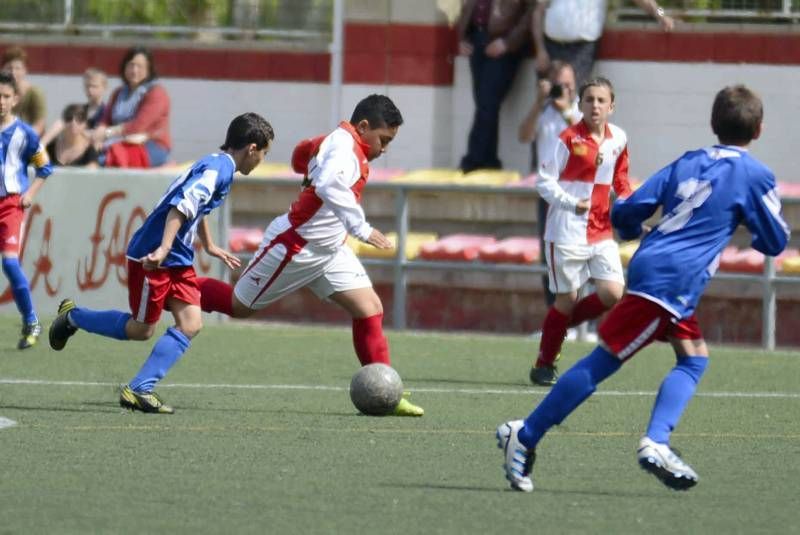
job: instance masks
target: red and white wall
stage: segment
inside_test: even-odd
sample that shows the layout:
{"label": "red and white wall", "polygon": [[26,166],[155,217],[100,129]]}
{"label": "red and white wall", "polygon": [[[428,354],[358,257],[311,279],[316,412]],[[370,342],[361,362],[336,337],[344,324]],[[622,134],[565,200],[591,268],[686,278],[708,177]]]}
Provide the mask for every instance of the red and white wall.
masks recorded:
{"label": "red and white wall", "polygon": [[[633,175],[643,178],[688,149],[714,141],[707,123],[714,93],[725,84],[746,83],[758,91],[766,102],[765,136],[752,149],[773,168],[781,181],[800,181],[794,170],[792,128],[800,106],[792,91],[800,80],[800,35],[788,33],[727,33],[684,25],[673,34],[663,34],[645,25],[634,29],[609,29],[603,38],[597,71],[613,80],[617,90],[617,109],[613,120],[629,132]],[[346,119],[355,103],[368,93],[381,92],[393,97],[407,120],[390,151],[377,165],[407,169],[456,166],[464,148],[473,110],[467,59],[453,56],[455,40],[447,21],[452,12],[452,1],[409,0],[347,1],[342,117]],[[223,48],[206,44],[154,46],[158,68],[172,99],[172,131],[175,141],[174,160],[190,160],[219,146],[228,122],[237,113],[254,110],[266,116],[276,129],[277,138],[270,159],[286,162],[297,140],[326,131],[330,125],[329,55],[324,51],[270,51],[239,45]],[[121,55],[130,42],[15,41],[28,49],[32,80],[47,92],[49,120],[54,120],[66,103],[83,100],[80,74],[86,67],[97,66],[112,74],[111,87],[119,83],[116,73]],[[500,156],[506,167],[528,172],[529,148],[516,142],[516,127],[532,102],[535,83],[531,61],[525,63],[501,113]],[[0,37],[0,48],[13,41]]]}

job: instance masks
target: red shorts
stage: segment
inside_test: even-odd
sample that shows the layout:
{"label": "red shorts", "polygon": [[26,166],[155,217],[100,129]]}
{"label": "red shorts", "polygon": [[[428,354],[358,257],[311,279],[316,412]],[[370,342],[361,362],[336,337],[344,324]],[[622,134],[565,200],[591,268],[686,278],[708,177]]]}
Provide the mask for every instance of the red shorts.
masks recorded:
{"label": "red shorts", "polygon": [[192,266],[163,268],[151,271],[146,271],[140,262],[128,259],[128,278],[129,302],[131,313],[134,319],[139,322],[152,324],[158,321],[168,298],[174,298],[192,305],[200,305],[200,292],[195,271]]}
{"label": "red shorts", "polygon": [[0,199],[0,252],[19,254],[20,246],[20,237],[22,224],[24,217],[24,210],[20,203],[20,194],[11,194]]}
{"label": "red shorts", "polygon": [[637,352],[656,340],[665,341],[670,338],[697,340],[704,338],[694,315],[684,319],[677,319],[657,303],[636,295],[626,294],[621,301],[612,308],[598,329],[599,336],[609,350],[623,360],[630,358]]}

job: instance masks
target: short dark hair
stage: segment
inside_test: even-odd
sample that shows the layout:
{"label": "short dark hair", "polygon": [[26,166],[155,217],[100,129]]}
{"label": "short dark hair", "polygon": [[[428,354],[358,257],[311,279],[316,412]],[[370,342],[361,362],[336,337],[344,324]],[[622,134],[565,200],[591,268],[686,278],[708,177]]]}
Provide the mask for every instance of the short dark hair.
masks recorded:
{"label": "short dark hair", "polygon": [[265,148],[274,138],[274,132],[272,127],[269,122],[257,113],[249,112],[238,116],[233,119],[228,128],[224,144],[219,148],[222,150],[237,150],[243,148],[252,143],[254,143],[259,150]]}
{"label": "short dark hair", "polygon": [[128,85],[128,83],[125,77],[125,69],[127,64],[137,55],[141,54],[146,58],[148,65],[148,76],[145,80],[145,82],[149,82],[157,78],[157,73],[153,59],[152,52],[147,48],[143,46],[135,46],[128,49],[123,57],[119,68],[120,76],[124,84]]}
{"label": "short dark hair", "polygon": [[62,112],[62,119],[66,124],[74,119],[72,118],[77,118],[81,122],[87,122],[87,107],[85,104],[73,103],[67,105]]}
{"label": "short dark hair", "polygon": [[589,80],[583,84],[580,88],[579,95],[579,99],[582,100],[585,92],[589,87],[605,87],[609,90],[611,98],[611,102],[614,102],[615,98],[615,94],[613,84],[607,78],[598,76]]}
{"label": "short dark hair", "polygon": [[403,119],[399,110],[391,100],[386,95],[372,94],[360,101],[356,106],[351,116],[350,123],[354,125],[365,119],[369,122],[371,128],[398,127],[403,124]]}
{"label": "short dark hair", "polygon": [[750,143],[756,136],[763,119],[763,104],[758,95],[743,85],[726,86],[717,93],[712,107],[711,120],[712,130],[722,144],[745,145]]}
{"label": "short dark hair", "polygon": [[18,94],[18,89],[16,81],[14,77],[10,73],[6,72],[0,72],[0,85],[7,85],[12,87],[15,94]]}

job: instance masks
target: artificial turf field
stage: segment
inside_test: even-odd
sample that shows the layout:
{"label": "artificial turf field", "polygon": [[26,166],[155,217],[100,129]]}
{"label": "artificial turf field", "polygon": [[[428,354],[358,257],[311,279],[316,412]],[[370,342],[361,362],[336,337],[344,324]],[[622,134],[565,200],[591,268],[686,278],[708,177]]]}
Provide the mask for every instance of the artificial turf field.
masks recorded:
{"label": "artificial turf field", "polygon": [[[687,493],[672,492],[637,467],[634,450],[648,418],[655,390],[674,359],[665,345],[649,348],[599,387],[598,393],[539,445],[533,494],[511,492],[504,479],[493,430],[501,421],[526,415],[546,390],[528,386],[527,373],[536,343],[524,337],[389,333],[394,362],[414,400],[427,410],[423,419],[361,417],[351,405],[346,389],[357,366],[347,328],[228,324],[207,326],[158,390],[177,410],[173,416],[123,412],[117,405],[117,385],[130,379],[143,361],[152,343],[108,341],[79,332],[61,354],[48,349],[45,335],[38,346],[26,352],[16,351],[18,319],[0,316],[0,422],[17,424],[0,429],[0,533],[608,533],[800,533],[798,490],[800,483],[800,353],[764,353],[748,348],[712,348],[712,360],[700,388],[672,441],[700,474],[700,484]],[[565,369],[591,347],[567,343],[560,368]]]}

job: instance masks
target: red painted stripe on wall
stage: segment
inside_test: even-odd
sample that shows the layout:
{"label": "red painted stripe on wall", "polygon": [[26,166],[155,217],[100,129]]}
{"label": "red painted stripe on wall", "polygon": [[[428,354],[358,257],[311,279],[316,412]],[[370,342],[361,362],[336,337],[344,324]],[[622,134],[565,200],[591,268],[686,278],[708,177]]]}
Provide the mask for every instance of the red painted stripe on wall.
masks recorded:
{"label": "red painted stripe on wall", "polygon": [[[344,83],[449,86],[453,83],[454,30],[446,26],[433,25],[348,23],[345,29]],[[657,31],[641,30],[607,29],[600,43],[599,60],[746,63],[800,65],[800,35],[771,33],[729,33],[674,32],[668,34]],[[328,53],[182,47],[153,48],[159,75],[167,77],[254,81],[290,81],[328,83],[330,60]],[[29,71],[34,74],[79,74],[89,67],[98,67],[116,77],[120,60],[126,48],[114,45],[26,42],[24,46],[29,56]],[[0,50],[14,43],[5,38],[0,44]]]}

